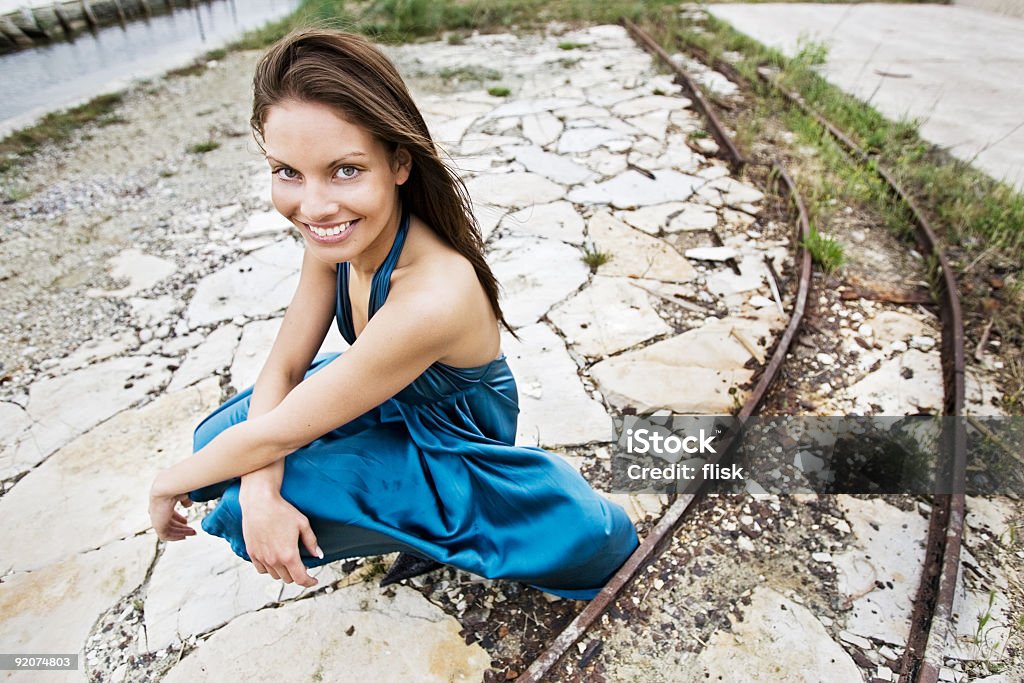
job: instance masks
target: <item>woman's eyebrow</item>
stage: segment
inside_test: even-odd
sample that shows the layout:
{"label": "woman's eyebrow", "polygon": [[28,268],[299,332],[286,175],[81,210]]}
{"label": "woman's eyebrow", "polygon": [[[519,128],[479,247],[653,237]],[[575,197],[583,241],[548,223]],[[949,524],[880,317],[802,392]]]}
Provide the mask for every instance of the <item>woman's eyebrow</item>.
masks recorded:
{"label": "woman's eyebrow", "polygon": [[[356,158],[362,158],[368,156],[365,152],[354,151],[348,153],[333,161],[327,164],[326,167],[331,167],[348,160]],[[264,156],[268,162],[276,163],[288,166],[292,165],[279,160],[268,154]]]}

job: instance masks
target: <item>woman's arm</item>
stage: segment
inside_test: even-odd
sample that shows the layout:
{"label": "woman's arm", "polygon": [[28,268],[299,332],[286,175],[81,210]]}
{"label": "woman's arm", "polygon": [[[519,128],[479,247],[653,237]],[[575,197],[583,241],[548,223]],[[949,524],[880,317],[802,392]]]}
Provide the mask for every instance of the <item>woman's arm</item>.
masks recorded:
{"label": "woman's arm", "polygon": [[[334,318],[336,290],[336,269],[310,255],[308,251],[304,254],[300,280],[269,355],[254,386],[248,412],[248,419],[253,419],[272,411],[302,379],[324,338]],[[283,480],[284,460],[278,460],[260,469],[242,476],[240,498],[246,499],[253,495],[278,494]]]}
{"label": "woman's arm", "polygon": [[251,472],[283,458],[295,450],[384,402],[410,383],[428,367],[443,356],[452,340],[463,334],[465,316],[461,315],[465,295],[455,297],[463,301],[445,300],[437,296],[438,287],[421,287],[411,283],[401,292],[393,290],[387,304],[374,315],[353,346],[339,359],[299,384],[271,411],[229,428],[196,454],[161,473],[153,484],[153,496],[169,497]]}

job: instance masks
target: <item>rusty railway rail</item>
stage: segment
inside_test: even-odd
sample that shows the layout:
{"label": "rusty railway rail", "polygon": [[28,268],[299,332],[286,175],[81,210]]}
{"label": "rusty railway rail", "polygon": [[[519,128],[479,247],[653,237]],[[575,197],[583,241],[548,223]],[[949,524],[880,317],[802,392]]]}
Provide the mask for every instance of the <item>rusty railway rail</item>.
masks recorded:
{"label": "rusty railway rail", "polygon": [[[900,681],[919,683],[937,683],[942,666],[943,631],[950,621],[960,555],[965,509],[964,493],[934,495],[925,552],[925,563],[911,619],[911,630],[900,666]],[[809,107],[799,95],[784,88],[760,69],[759,76],[764,83],[814,120],[835,139],[848,155],[876,173],[884,182],[892,196],[903,204],[915,228],[916,241],[924,253],[933,257],[937,262],[940,318],[942,325],[942,358],[945,416],[962,417],[965,397],[965,358],[963,318],[955,275],[929,222],[910,194],[879,161],[860,148],[851,138],[823,116]],[[947,454],[945,478],[950,491],[957,491],[966,474],[966,433],[960,420],[953,420],[950,429],[943,429],[943,452]]]}
{"label": "rusty railway rail", "polygon": [[[517,679],[517,683],[535,683],[542,680],[565,654],[587,631],[619,596],[643,567],[654,561],[670,540],[673,531],[702,495],[703,486],[699,486],[696,492],[679,495],[634,553],[610,580],[604,588],[551,643]],[[736,417],[745,418],[755,414],[778,373],[802,322],[810,287],[812,262],[810,253],[803,244],[809,233],[809,221],[805,206],[791,177],[781,165],[776,163],[772,167],[781,189],[791,201],[796,217],[797,234],[795,240],[799,253],[800,274],[794,306],[789,323],[752,393],[740,410]],[[742,169],[748,162],[730,137],[699,89],[689,77],[649,36],[628,20],[623,20],[623,24],[638,43],[661,59],[675,74],[675,79],[688,93],[697,108],[706,119],[711,132],[734,170]],[[724,461],[731,452],[732,440],[726,440],[717,461]]]}
{"label": "rusty railway rail", "polygon": [[[923,572],[911,620],[911,632],[900,666],[900,680],[909,683],[937,683],[942,664],[943,631],[951,618],[963,529],[965,497],[960,493],[934,495]],[[955,275],[927,219],[912,198],[876,160],[859,148],[853,140],[821,115],[813,111],[795,94],[786,91],[761,74],[766,85],[806,112],[843,146],[851,157],[871,168],[883,179],[893,196],[903,204],[917,229],[916,239],[923,252],[933,257],[937,263],[940,316],[942,323],[942,357],[945,416],[962,416],[965,394],[965,358],[963,321]],[[614,602],[642,568],[652,562],[667,545],[673,531],[701,496],[704,488],[700,485],[695,492],[677,496],[650,534],[602,590],[516,680],[520,683],[539,683]],[[806,208],[792,178],[778,161],[770,163],[771,173],[792,205],[796,223],[799,273],[796,296],[788,324],[752,393],[736,416],[742,419],[755,415],[775,379],[802,322],[811,282],[811,255],[803,244],[810,231]],[[634,40],[668,67],[704,118],[710,131],[734,172],[750,163],[734,143],[698,86],[647,33],[626,18],[621,21]],[[948,457],[943,475],[954,492],[956,483],[965,481],[966,433],[958,420],[954,420],[952,430],[943,431],[943,448]],[[708,64],[708,54],[692,49],[696,57],[740,85],[751,87],[734,67],[717,59]],[[732,443],[726,441],[720,460],[729,457]]]}

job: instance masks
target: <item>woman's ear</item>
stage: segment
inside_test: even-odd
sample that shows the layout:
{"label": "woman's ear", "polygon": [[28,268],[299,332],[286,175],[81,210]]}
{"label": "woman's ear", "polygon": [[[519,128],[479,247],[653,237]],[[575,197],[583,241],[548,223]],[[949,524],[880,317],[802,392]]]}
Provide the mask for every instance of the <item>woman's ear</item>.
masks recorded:
{"label": "woman's ear", "polygon": [[396,185],[403,185],[408,179],[412,169],[412,156],[406,148],[400,146],[395,151],[392,158],[393,164],[393,170],[396,176]]}

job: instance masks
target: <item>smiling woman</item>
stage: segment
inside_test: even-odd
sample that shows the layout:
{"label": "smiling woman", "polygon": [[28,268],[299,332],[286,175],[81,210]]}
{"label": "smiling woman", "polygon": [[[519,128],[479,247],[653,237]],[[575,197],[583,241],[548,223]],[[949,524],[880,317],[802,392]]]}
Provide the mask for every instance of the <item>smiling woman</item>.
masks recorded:
{"label": "smiling woman", "polygon": [[[299,284],[258,382],[217,409],[195,430],[195,455],[159,474],[152,487],[150,511],[159,538],[179,541],[194,533],[174,505],[220,498],[201,526],[224,539],[260,572],[308,587],[316,583],[305,569],[347,557],[402,552],[382,586],[448,564],[485,577],[518,580],[566,598],[593,597],[637,546],[637,533],[622,508],[600,497],[564,459],[538,448],[514,446],[519,405],[515,382],[500,348],[500,325],[507,326],[498,303],[498,285],[488,266],[463,184],[438,156],[425,124],[392,64],[364,38],[344,33],[307,29],[274,45],[257,66],[252,126],[270,164],[273,204],[301,233],[306,245]],[[352,347],[343,354],[313,357],[334,321]]]}

